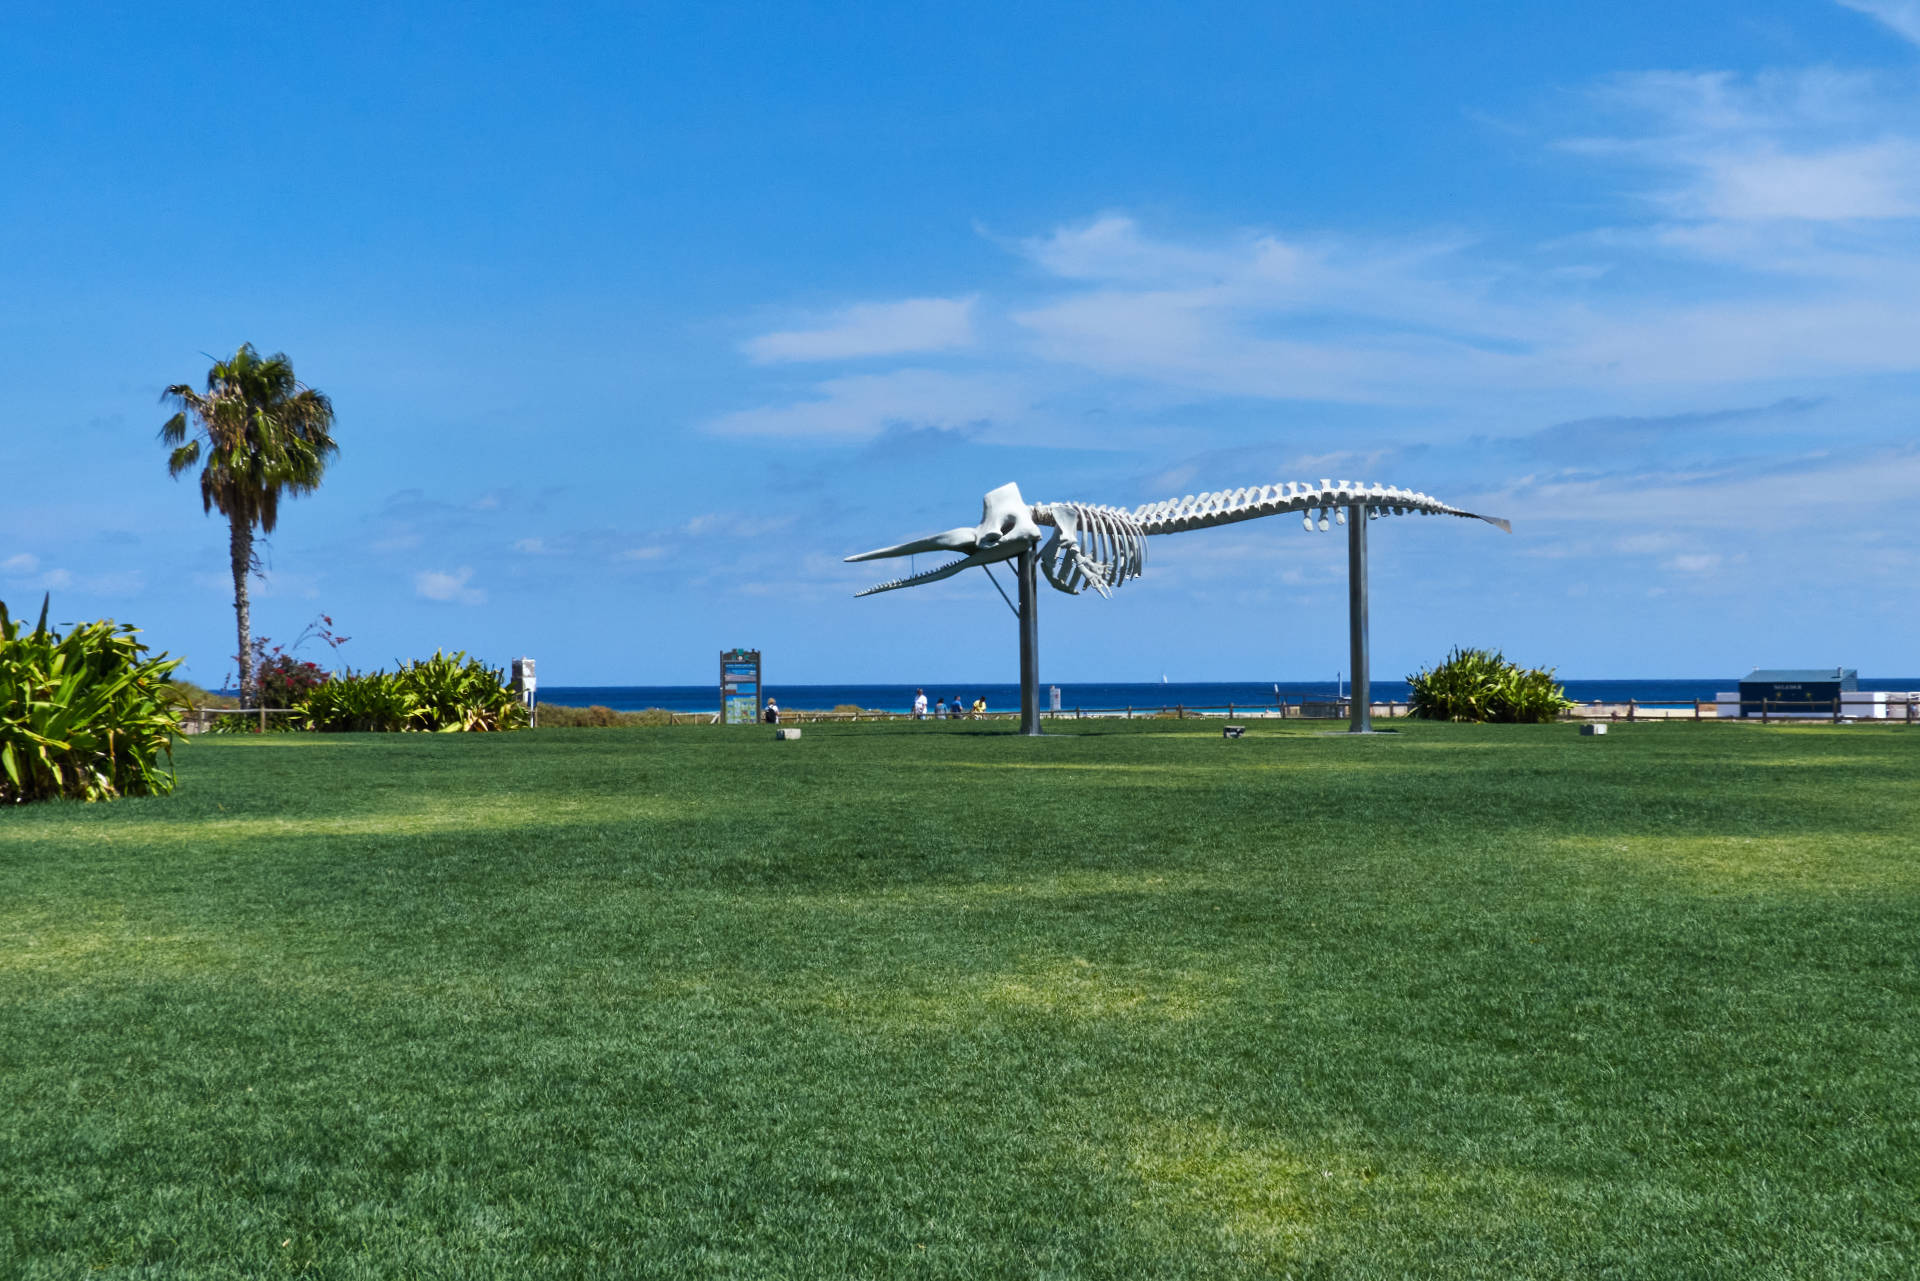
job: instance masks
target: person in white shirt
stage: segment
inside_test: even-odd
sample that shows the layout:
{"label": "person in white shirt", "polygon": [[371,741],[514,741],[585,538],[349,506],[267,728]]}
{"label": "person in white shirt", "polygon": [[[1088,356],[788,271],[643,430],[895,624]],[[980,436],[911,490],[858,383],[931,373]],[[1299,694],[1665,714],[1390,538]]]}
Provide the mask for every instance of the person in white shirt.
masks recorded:
{"label": "person in white shirt", "polygon": [[913,719],[925,719],[927,714],[928,702],[923,689],[917,691],[912,706]]}

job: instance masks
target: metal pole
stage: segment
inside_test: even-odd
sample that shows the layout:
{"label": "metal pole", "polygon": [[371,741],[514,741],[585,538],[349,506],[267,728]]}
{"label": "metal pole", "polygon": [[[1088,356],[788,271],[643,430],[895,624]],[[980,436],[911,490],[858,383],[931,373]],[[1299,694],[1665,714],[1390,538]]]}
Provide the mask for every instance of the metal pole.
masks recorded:
{"label": "metal pole", "polygon": [[1366,531],[1367,513],[1364,504],[1351,504],[1348,509],[1349,553],[1350,660],[1352,675],[1350,733],[1371,733],[1368,630],[1367,541]]}
{"label": "metal pole", "polygon": [[1028,548],[1020,553],[1017,564],[1020,642],[1021,698],[1021,735],[1036,736],[1041,735],[1038,678],[1038,628],[1037,615],[1038,555],[1036,549]]}

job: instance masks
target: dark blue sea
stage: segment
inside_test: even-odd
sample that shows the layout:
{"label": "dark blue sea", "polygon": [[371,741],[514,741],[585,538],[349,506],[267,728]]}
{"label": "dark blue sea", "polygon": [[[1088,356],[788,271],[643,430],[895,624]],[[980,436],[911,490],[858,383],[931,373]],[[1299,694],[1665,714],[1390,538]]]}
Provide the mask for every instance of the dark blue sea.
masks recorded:
{"label": "dark blue sea", "polygon": [[[1335,682],[1059,683],[1062,709],[1098,710],[1270,706],[1282,699],[1292,704],[1335,697]],[[569,706],[601,705],[620,712],[656,708],[674,711],[719,711],[718,686],[542,686],[537,691],[541,702]],[[1660,704],[1712,700],[1718,692],[1734,690],[1738,678],[1698,679],[1564,680],[1567,696],[1579,702]],[[905,685],[814,685],[769,683],[764,690],[788,710],[829,710],[842,704],[903,713],[909,710],[917,687]],[[1018,710],[1018,685],[957,682],[924,686],[930,703],[958,698],[967,704],[984,697],[990,710]],[[1920,678],[1859,678],[1860,690],[1920,691]],[[1405,681],[1376,679],[1370,687],[1373,702],[1404,701],[1409,693]],[[1041,683],[1041,707],[1049,706],[1049,684]]]}

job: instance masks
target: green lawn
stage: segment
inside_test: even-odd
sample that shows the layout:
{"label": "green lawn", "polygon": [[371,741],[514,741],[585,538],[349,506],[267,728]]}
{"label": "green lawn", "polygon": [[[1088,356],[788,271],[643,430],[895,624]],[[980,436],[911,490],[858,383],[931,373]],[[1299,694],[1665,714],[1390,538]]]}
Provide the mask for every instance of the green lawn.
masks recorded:
{"label": "green lawn", "polygon": [[1572,728],[1417,725],[1364,741],[1260,722],[1231,744],[1203,722],[1082,722],[1037,742],[985,725],[810,726],[790,745],[760,727],[202,740],[182,749],[174,797],[0,812],[0,1277],[1393,1277],[1912,1278],[1920,1265],[1920,730],[1651,724],[1580,739]]}

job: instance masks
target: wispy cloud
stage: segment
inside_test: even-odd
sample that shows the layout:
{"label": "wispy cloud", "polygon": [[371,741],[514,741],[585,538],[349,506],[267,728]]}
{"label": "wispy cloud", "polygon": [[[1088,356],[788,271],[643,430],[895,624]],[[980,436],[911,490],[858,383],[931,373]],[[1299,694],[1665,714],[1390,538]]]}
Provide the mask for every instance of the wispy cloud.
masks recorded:
{"label": "wispy cloud", "polygon": [[831,379],[818,384],[812,397],[790,403],[737,411],[713,420],[708,428],[718,435],[867,440],[894,426],[933,428],[950,431],[977,430],[1019,417],[1029,406],[1010,380],[998,377],[961,375],[926,369],[904,369],[888,373]]}
{"label": "wispy cloud", "polygon": [[486,601],[485,591],[469,585],[474,573],[471,567],[462,567],[453,571],[421,571],[415,575],[415,587],[418,595],[428,600],[467,605],[479,605]]}
{"label": "wispy cloud", "polygon": [[37,557],[30,553],[21,552],[0,561],[0,572],[12,575],[28,575],[37,571],[40,563]]}
{"label": "wispy cloud", "polygon": [[1644,168],[1660,176],[1646,195],[1671,216],[1694,220],[1846,222],[1912,218],[1920,211],[1920,141],[1916,141],[1908,94],[1867,75],[1823,67],[1739,76],[1726,72],[1641,72],[1612,77],[1594,91],[1593,103],[1620,118],[1621,132],[1566,139],[1561,145],[1570,152]]}
{"label": "wispy cloud", "polygon": [[1920,0],[1838,0],[1841,6],[1872,16],[1909,41],[1920,45]]}
{"label": "wispy cloud", "polygon": [[923,298],[884,303],[865,303],[851,306],[822,319],[816,327],[768,333],[749,340],[744,346],[749,357],[757,363],[838,360],[942,351],[970,346],[974,342],[973,313],[978,296],[958,298]]}

